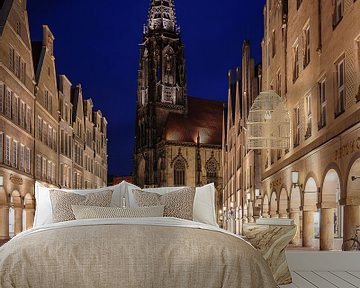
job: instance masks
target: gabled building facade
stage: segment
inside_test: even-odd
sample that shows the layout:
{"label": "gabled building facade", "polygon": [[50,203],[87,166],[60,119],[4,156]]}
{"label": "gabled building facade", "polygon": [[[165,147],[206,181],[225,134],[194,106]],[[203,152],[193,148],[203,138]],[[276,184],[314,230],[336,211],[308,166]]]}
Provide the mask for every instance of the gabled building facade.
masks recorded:
{"label": "gabled building facade", "polygon": [[[107,180],[107,122],[100,112],[93,113],[92,109],[85,109],[84,104],[92,102],[88,100],[83,101],[81,85],[74,87],[64,74],[57,78],[54,51],[54,37],[48,26],[43,25],[43,39],[39,42],[31,42],[27,12],[27,1],[2,0],[0,4],[0,240],[6,240],[22,231],[32,227],[35,208],[34,185],[37,180],[50,187],[79,188],[94,188],[106,186]],[[84,160],[85,154],[93,159],[93,168],[87,168],[91,171],[86,176],[86,186],[84,175]],[[85,145],[85,127],[89,127],[91,131],[90,151]]]}
{"label": "gabled building facade", "polygon": [[242,48],[242,54],[241,67],[229,71],[228,76],[228,99],[227,108],[224,113],[223,140],[223,172],[224,186],[222,198],[223,204],[223,227],[237,234],[242,233],[242,222],[252,222],[260,213],[260,206],[258,193],[260,186],[260,152],[246,149],[246,124],[250,109],[261,88],[261,65],[255,66],[254,60],[250,54],[250,46],[249,42],[245,41]]}

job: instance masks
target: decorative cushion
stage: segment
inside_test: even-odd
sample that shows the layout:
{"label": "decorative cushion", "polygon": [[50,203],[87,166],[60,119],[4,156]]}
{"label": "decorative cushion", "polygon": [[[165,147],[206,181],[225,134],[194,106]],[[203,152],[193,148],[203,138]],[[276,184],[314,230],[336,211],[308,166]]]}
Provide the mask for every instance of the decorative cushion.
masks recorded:
{"label": "decorative cushion", "polygon": [[195,194],[195,188],[189,187],[162,195],[156,193],[146,192],[136,189],[132,191],[134,196],[135,200],[139,207],[154,206],[164,205],[164,217],[173,217],[191,220],[193,219],[193,206]]}
{"label": "decorative cushion", "polygon": [[89,206],[75,205],[71,206],[76,219],[86,219],[109,218],[129,218],[152,217],[163,217],[164,206],[141,207],[135,208],[128,208],[106,207]]}
{"label": "decorative cushion", "polygon": [[71,207],[71,205],[101,206],[102,207],[110,206],[111,201],[113,192],[112,190],[104,191],[105,192],[90,193],[86,195],[81,195],[74,193],[66,192],[59,190],[50,190],[50,197],[52,206],[53,216],[53,220],[55,223],[64,221],[75,220],[75,216]]}
{"label": "decorative cushion", "polygon": [[[54,223],[53,219],[52,206],[49,193],[50,191],[55,189],[44,186],[41,182],[35,182],[35,189],[36,207],[34,223],[33,227],[38,227]],[[90,193],[97,193],[112,190],[113,192],[112,198],[110,206],[113,207],[123,207],[125,202],[128,207],[128,197],[124,197],[127,195],[127,190],[128,184],[124,180],[123,182],[114,186],[95,189],[74,190],[68,189],[62,189],[60,190],[69,193],[75,193],[81,195],[86,195]]]}
{"label": "decorative cushion", "polygon": [[[218,227],[216,216],[215,205],[215,198],[216,190],[214,184],[215,183],[211,183],[200,187],[196,187],[196,191],[193,206],[193,219],[191,220],[198,222]],[[134,198],[132,191],[136,189],[140,190],[141,188],[132,184],[126,182],[124,183],[125,187],[126,202],[129,206],[127,207],[138,207]],[[178,190],[186,187],[164,187],[160,188],[152,188],[144,189],[141,191],[156,193],[162,195]]]}

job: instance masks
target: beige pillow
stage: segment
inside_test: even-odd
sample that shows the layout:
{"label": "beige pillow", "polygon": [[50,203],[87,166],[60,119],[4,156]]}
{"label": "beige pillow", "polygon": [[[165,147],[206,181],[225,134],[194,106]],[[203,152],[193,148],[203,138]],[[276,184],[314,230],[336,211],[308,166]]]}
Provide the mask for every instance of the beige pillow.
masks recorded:
{"label": "beige pillow", "polygon": [[132,190],[133,195],[136,202],[139,207],[150,206],[155,206],[164,205],[164,217],[173,217],[191,220],[193,219],[193,206],[195,194],[195,187],[188,187],[176,191],[167,193],[162,195],[156,193],[146,192],[136,189]]}
{"label": "beige pillow", "polygon": [[69,192],[65,192],[60,190],[49,190],[50,198],[52,206],[53,218],[53,223],[66,221],[75,220],[75,217],[72,210],[71,205],[76,205],[99,206],[106,207],[110,206],[113,191],[109,190],[102,192],[91,193],[84,195]]}
{"label": "beige pillow", "polygon": [[71,205],[72,209],[76,219],[86,219],[109,218],[129,218],[152,217],[163,217],[164,206],[155,206],[147,207],[129,208],[107,207],[89,206],[75,205]]}

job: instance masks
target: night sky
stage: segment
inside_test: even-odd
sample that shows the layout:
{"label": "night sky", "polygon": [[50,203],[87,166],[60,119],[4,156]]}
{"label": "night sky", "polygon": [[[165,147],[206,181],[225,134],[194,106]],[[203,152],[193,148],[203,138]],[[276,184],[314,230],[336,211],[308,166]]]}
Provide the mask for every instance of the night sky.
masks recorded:
{"label": "night sky", "polygon": [[[139,55],[139,45],[142,39],[143,26],[146,22],[150,0],[107,0],[103,1],[87,0],[28,0],[28,9],[32,41],[42,40],[42,24],[48,24],[55,37],[55,55],[58,74],[66,74],[73,84],[82,83],[85,98],[93,98],[96,110],[100,109],[108,121],[109,174],[120,175],[130,175],[132,171],[132,158],[134,135],[136,92]],[[253,56],[258,64],[261,60],[261,41],[263,34],[263,8],[266,0],[247,1],[243,0],[175,0],[177,19],[185,46],[185,53],[187,68],[187,77],[188,95],[192,96],[227,101],[227,71],[240,65],[242,44],[245,39],[250,40]]]}

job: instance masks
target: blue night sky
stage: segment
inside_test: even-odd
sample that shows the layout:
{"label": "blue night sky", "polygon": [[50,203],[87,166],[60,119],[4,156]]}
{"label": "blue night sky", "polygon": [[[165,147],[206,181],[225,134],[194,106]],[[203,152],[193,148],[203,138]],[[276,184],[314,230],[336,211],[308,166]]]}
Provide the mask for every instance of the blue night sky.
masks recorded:
{"label": "blue night sky", "polygon": [[[93,98],[96,110],[100,109],[108,120],[109,174],[128,175],[132,174],[132,158],[134,134],[137,75],[139,56],[139,44],[142,39],[143,26],[146,22],[150,0],[107,0],[103,1],[87,0],[28,0],[28,9],[32,41],[41,40],[41,24],[48,24],[55,36],[55,54],[58,74],[66,74],[74,85],[81,82],[84,92],[84,98]],[[185,53],[187,68],[188,95],[192,96],[227,101],[227,70],[240,65],[242,44],[245,39],[250,40],[253,56],[258,64],[261,59],[261,41],[263,33],[263,8],[266,0],[247,1],[243,0],[175,0],[177,19],[185,46]]]}

